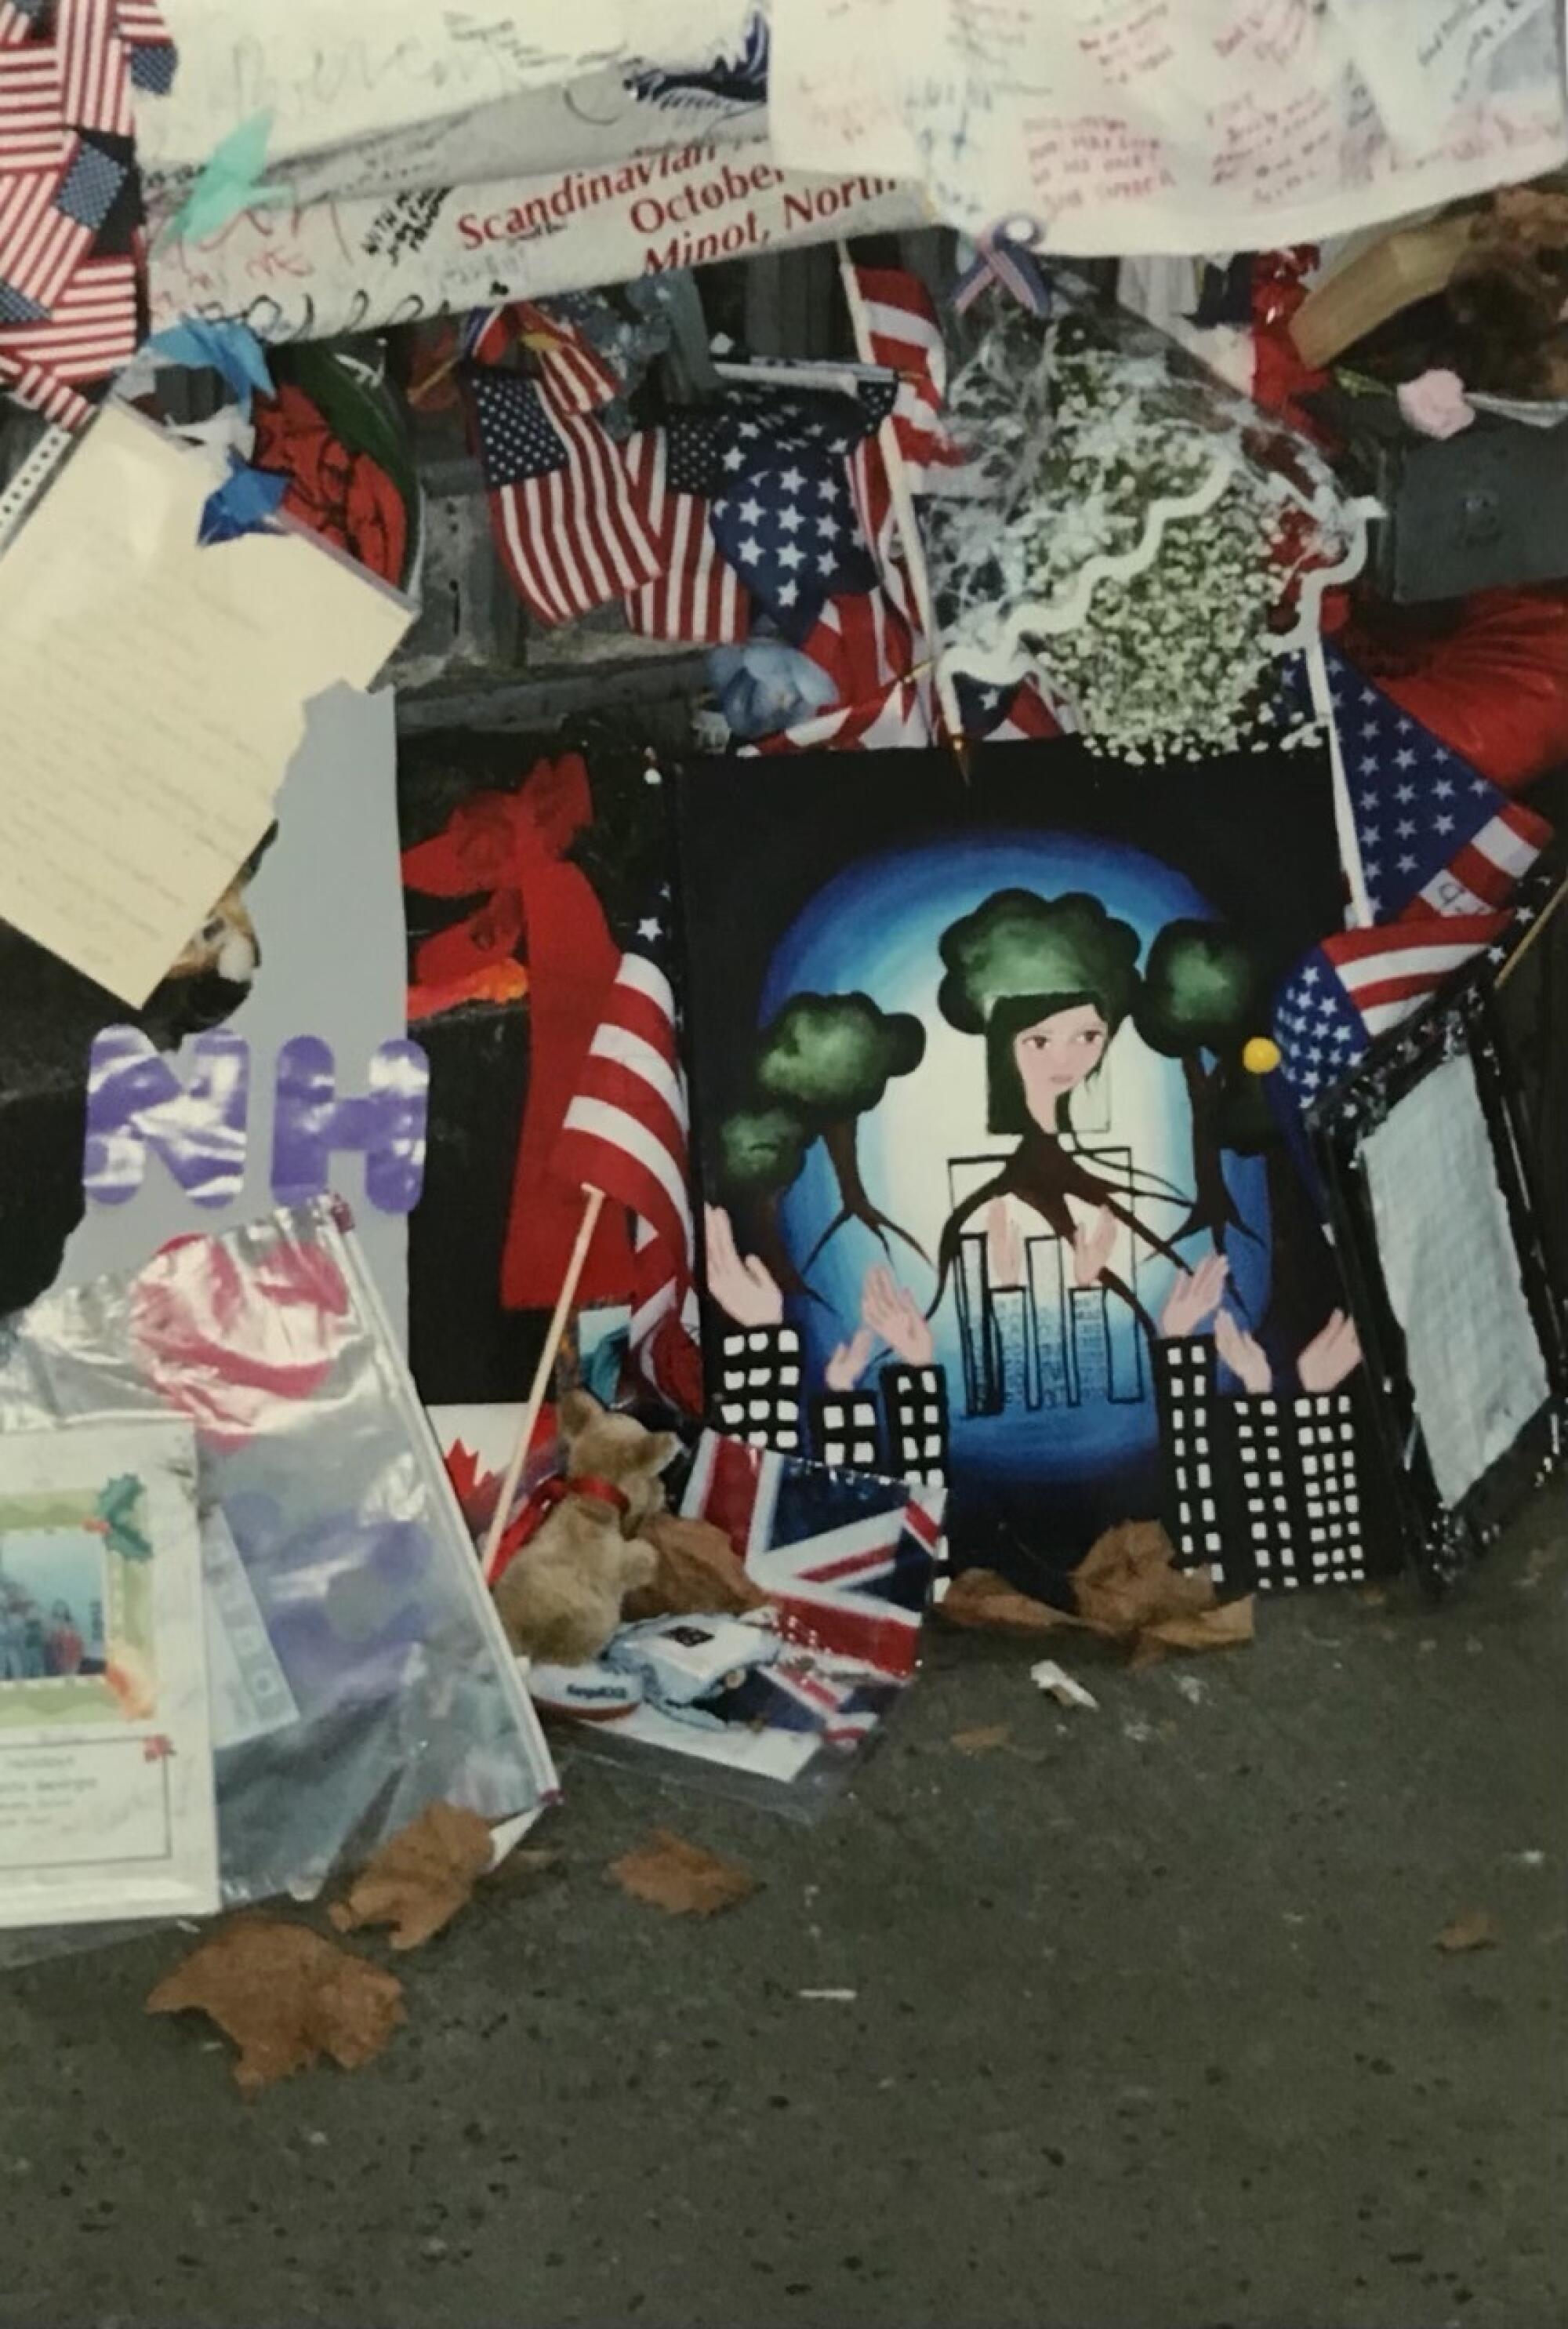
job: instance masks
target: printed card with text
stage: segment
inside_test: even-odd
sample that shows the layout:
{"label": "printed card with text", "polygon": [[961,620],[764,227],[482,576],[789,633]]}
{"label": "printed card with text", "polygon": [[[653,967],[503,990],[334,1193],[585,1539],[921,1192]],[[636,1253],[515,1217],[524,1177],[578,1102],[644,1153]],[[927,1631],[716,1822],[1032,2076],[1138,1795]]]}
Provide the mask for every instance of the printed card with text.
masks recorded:
{"label": "printed card with text", "polygon": [[193,1433],[186,1422],[160,1419],[81,1423],[0,1437],[0,1927],[209,1912],[219,1906],[215,1804],[208,1703]]}

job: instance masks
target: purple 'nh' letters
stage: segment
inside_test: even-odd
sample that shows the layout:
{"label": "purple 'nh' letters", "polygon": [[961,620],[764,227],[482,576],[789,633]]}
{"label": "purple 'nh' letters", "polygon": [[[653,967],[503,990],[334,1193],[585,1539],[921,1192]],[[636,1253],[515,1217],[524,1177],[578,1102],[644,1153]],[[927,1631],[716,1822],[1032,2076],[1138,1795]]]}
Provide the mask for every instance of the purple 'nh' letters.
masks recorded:
{"label": "purple 'nh' letters", "polygon": [[[191,1080],[183,1084],[169,1060],[139,1030],[116,1025],[97,1033],[89,1060],[84,1192],[97,1203],[125,1203],[141,1188],[149,1146],[194,1203],[215,1208],[232,1202],[245,1183],[250,1048],[244,1038],[220,1031],[190,1041]],[[281,1046],[277,1060],[270,1184],[276,1201],[290,1204],[327,1192],[333,1152],[362,1152],[368,1202],[382,1212],[407,1214],[419,1199],[425,1167],[429,1070],[422,1047],[407,1038],[384,1041],[371,1055],[364,1098],[339,1098],[332,1048],[319,1037],[300,1034]]]}

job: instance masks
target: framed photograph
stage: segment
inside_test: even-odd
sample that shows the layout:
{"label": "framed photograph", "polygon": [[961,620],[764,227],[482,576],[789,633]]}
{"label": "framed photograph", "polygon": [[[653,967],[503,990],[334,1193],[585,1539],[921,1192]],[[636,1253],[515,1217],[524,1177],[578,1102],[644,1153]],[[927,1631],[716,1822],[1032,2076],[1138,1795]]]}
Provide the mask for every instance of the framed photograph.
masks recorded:
{"label": "framed photograph", "polygon": [[[1536,1149],[1503,1044],[1496,985],[1512,956],[1503,948],[1368,1051],[1349,1080],[1316,1104],[1309,1116],[1369,1371],[1407,1549],[1430,1585],[1441,1586],[1497,1534],[1527,1492],[1561,1463],[1568,1410],[1568,1306],[1542,1233]],[[1527,937],[1537,908],[1525,905],[1515,943]]]}
{"label": "framed photograph", "polygon": [[218,1905],[218,1864],[192,1429],[176,1419],[76,1424],[0,1437],[0,1925],[27,1925],[210,1911]]}

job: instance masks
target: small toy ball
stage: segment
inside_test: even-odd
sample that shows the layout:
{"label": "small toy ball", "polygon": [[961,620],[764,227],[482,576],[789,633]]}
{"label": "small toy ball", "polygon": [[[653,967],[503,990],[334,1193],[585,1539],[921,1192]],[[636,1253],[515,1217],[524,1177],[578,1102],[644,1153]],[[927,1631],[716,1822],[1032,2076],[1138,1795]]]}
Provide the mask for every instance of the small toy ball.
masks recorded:
{"label": "small toy ball", "polygon": [[1256,1035],[1246,1042],[1242,1051],[1243,1067],[1253,1075],[1264,1075],[1272,1072],[1281,1065],[1282,1055],[1279,1046],[1271,1037]]}

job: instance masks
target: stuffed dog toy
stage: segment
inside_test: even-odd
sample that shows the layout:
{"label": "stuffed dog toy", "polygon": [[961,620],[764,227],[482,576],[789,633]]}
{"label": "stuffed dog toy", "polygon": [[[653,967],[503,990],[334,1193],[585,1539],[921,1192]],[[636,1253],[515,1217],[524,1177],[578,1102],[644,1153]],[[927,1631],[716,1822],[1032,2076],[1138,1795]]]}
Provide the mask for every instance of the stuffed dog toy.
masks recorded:
{"label": "stuffed dog toy", "polygon": [[671,1432],[651,1433],[632,1416],[607,1410],[592,1394],[577,1388],[561,1398],[558,1415],[568,1449],[565,1478],[547,1517],[504,1569],[494,1587],[494,1598],[512,1647],[539,1662],[568,1666],[596,1658],[621,1623],[623,1596],[653,1583],[658,1566],[657,1552],[637,1532],[665,1505],[661,1473],[680,1444]]}

